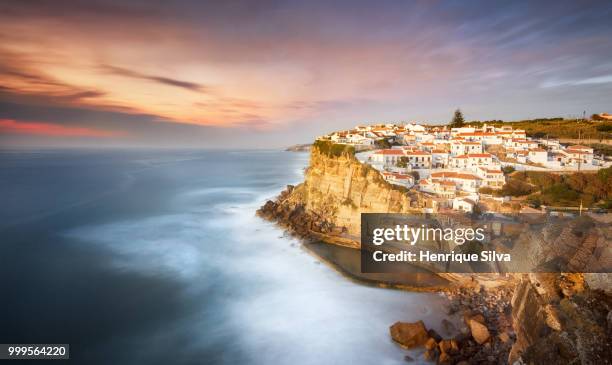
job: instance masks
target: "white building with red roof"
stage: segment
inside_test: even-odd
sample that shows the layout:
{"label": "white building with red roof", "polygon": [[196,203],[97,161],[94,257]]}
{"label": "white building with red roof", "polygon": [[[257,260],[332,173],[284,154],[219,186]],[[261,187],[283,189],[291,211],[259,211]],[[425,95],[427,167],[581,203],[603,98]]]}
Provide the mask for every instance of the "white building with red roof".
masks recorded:
{"label": "white building with red roof", "polygon": [[382,149],[375,152],[371,155],[371,161],[374,163],[380,164],[384,166],[396,166],[399,161],[401,157],[405,157],[405,151],[401,149]]}
{"label": "white building with red roof", "polygon": [[480,166],[485,166],[494,167],[493,156],[488,153],[478,153],[476,154],[468,154],[456,156],[452,156],[449,158],[450,166],[454,168],[463,169],[467,169],[471,170]]}
{"label": "white building with red roof", "polygon": [[450,144],[450,149],[451,155],[455,156],[460,155],[478,153],[483,153],[483,146],[482,142],[473,141],[457,140],[452,140]]}

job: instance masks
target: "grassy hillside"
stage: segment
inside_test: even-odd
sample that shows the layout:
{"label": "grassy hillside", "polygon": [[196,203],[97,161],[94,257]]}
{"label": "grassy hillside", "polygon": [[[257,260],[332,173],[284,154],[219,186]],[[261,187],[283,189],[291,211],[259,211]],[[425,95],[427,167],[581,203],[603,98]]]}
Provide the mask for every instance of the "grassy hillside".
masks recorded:
{"label": "grassy hillside", "polygon": [[473,121],[468,123],[469,125],[480,126],[485,123],[496,126],[509,125],[516,129],[524,129],[528,136],[539,138],[548,136],[552,138],[562,138],[575,139],[579,138],[586,139],[612,139],[612,122],[602,122],[586,120],[587,121],[572,119],[552,118],[541,119],[525,120],[510,122],[505,122],[500,120],[486,121]]}
{"label": "grassy hillside", "polygon": [[535,171],[515,172],[508,176],[507,182],[499,193],[500,195],[521,196],[528,196],[528,201],[535,206],[542,204],[556,206],[579,206],[581,202],[587,207],[597,206],[607,208],[612,208],[612,167],[600,170],[596,173],[585,173],[579,172],[567,175],[561,175]]}

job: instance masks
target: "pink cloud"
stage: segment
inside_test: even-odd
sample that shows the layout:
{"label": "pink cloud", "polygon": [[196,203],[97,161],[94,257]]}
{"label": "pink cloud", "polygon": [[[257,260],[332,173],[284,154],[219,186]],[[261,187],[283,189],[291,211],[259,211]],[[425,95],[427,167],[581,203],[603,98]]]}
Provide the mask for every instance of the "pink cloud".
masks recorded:
{"label": "pink cloud", "polygon": [[8,119],[0,119],[0,133],[36,135],[64,137],[98,137],[102,138],[117,137],[125,135],[125,133],[121,131],[110,131],[87,127],[67,126],[57,124],[41,122],[19,121]]}

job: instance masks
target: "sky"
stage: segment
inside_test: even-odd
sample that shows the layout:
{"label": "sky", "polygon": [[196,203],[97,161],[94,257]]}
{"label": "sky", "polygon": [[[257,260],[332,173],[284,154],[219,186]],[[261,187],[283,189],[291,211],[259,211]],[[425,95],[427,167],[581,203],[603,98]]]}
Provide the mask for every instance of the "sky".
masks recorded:
{"label": "sky", "polygon": [[518,119],[544,117],[572,117],[612,111],[612,1],[581,1],[357,1],[127,1],[3,0],[0,4],[0,147],[128,147],[273,148],[312,141],[316,136],[363,123],[416,121],[431,124],[449,123],[455,108],[461,108],[467,120]]}

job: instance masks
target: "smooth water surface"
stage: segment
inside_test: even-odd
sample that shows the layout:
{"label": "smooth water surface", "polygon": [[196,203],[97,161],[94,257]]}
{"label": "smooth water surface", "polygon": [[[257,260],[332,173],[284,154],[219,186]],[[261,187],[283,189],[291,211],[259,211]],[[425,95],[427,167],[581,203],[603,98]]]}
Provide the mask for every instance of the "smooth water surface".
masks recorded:
{"label": "smooth water surface", "polygon": [[275,226],[256,217],[254,211],[288,184],[300,182],[308,154],[273,151],[182,151],[146,150],[115,151],[5,151],[0,153],[0,189],[3,199],[0,208],[0,343],[71,343],[72,362],[82,364],[374,364],[403,364],[405,352],[390,340],[387,327],[397,320],[412,321],[423,319],[428,327],[439,329],[445,302],[439,295],[407,292],[360,285],[345,278],[302,248],[300,243]]}

